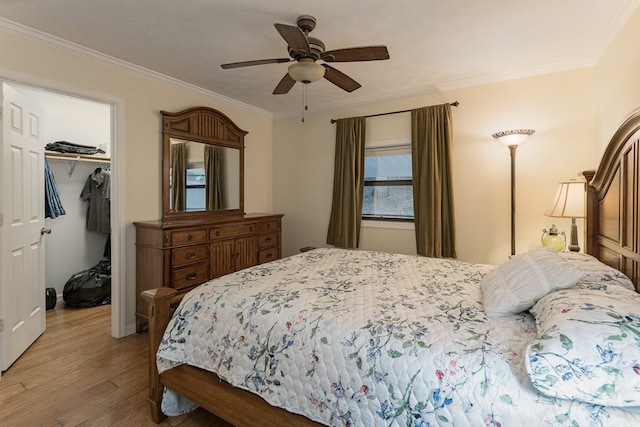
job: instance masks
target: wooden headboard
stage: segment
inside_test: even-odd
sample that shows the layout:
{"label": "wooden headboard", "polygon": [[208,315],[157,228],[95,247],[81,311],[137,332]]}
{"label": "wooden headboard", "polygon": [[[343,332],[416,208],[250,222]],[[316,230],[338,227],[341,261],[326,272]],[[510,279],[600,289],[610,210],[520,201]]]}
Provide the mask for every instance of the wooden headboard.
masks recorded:
{"label": "wooden headboard", "polygon": [[636,291],[640,292],[640,209],[639,205],[640,145],[640,108],[626,118],[610,140],[597,170],[583,172],[587,182],[586,252],[596,257],[605,263],[625,273],[635,283]]}

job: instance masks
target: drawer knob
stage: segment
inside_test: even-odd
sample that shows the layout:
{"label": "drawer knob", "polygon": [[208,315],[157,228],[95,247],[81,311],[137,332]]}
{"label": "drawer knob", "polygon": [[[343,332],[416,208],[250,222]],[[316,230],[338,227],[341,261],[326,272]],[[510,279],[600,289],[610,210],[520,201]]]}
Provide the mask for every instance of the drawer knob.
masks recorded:
{"label": "drawer knob", "polygon": [[195,252],[190,252],[185,255],[186,260],[187,259],[193,259],[197,257],[195,256],[197,256]]}
{"label": "drawer knob", "polygon": [[216,231],[216,233],[215,233],[218,238],[220,235],[220,231],[218,231],[220,230]]}
{"label": "drawer knob", "polygon": [[186,277],[187,280],[194,280],[197,276],[197,274],[195,273],[189,273]]}
{"label": "drawer knob", "polygon": [[188,239],[190,242],[193,238],[192,234],[188,234]]}
{"label": "drawer knob", "polygon": [[269,243],[269,241],[270,243],[272,239],[273,238],[269,237],[265,239],[265,242]]}
{"label": "drawer knob", "polygon": [[270,253],[266,255],[267,260],[268,259],[271,259],[273,256],[274,255]]}

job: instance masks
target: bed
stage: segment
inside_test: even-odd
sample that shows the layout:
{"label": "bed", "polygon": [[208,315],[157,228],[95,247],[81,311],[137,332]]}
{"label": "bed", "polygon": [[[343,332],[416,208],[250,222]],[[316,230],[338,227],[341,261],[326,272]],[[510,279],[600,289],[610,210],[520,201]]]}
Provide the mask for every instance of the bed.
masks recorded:
{"label": "bed", "polygon": [[196,404],[237,426],[282,426],[573,425],[640,425],[640,328],[638,192],[640,110],[627,117],[611,140],[596,171],[587,173],[587,254],[561,253],[542,248],[517,256],[498,266],[376,252],[320,248],[214,279],[181,296],[168,287],[145,291],[142,297],[149,302],[150,376],[149,402],[153,421],[192,409]]}

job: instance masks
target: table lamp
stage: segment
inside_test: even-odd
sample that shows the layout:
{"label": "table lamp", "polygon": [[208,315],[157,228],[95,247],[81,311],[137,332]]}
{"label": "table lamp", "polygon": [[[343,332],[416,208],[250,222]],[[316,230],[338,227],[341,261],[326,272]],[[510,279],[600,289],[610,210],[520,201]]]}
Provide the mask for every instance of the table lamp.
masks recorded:
{"label": "table lamp", "polygon": [[570,241],[568,247],[569,251],[579,252],[580,248],[578,242],[576,219],[584,217],[585,191],[585,184],[581,181],[560,182],[552,205],[545,211],[544,215],[552,217],[565,218],[571,218],[572,222],[571,226]]}

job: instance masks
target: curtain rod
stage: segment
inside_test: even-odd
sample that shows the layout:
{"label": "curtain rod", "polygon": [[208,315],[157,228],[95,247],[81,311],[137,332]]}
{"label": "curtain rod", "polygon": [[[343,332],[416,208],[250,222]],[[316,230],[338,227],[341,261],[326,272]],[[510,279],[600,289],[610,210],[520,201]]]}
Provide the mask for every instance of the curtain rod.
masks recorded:
{"label": "curtain rod", "polygon": [[[394,114],[410,112],[412,110],[410,109],[406,110],[382,113],[367,115],[363,116],[366,118],[381,116]],[[459,103],[460,102],[456,101],[449,104],[450,105],[455,107],[459,106]],[[333,124],[337,122],[337,119],[331,119],[331,123]]]}

